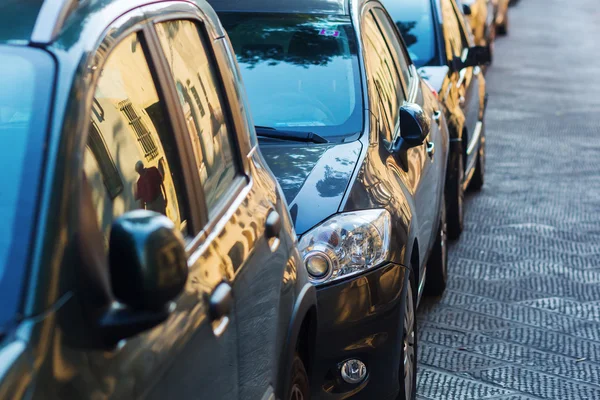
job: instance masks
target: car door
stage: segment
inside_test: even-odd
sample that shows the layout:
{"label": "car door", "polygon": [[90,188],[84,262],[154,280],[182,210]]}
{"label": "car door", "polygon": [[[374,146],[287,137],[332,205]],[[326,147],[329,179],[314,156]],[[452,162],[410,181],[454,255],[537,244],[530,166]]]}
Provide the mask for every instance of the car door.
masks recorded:
{"label": "car door", "polygon": [[[280,234],[281,220],[276,204],[278,200],[274,178],[264,169],[257,170],[251,155],[242,151],[252,152],[247,126],[234,122],[246,120],[234,95],[226,90],[227,82],[234,82],[226,38],[211,40],[202,27],[201,20],[194,17],[193,7],[181,4],[176,19],[165,17],[162,5],[152,6],[149,15],[156,15],[157,19],[154,28],[166,63],[170,72],[171,86],[177,93],[191,155],[197,168],[197,177],[201,185],[208,222],[205,227],[207,238],[199,250],[200,264],[218,263],[202,257],[218,256],[227,287],[231,292],[235,306],[235,320],[237,339],[239,398],[244,399],[262,398],[276,387],[278,350],[277,346],[278,320],[283,277],[291,254],[289,237]],[[177,360],[174,376],[189,373],[189,365]],[[194,361],[210,369],[212,364],[206,360]],[[192,377],[198,373],[198,367],[192,367]],[[188,15],[188,19],[182,19],[182,12]],[[286,330],[288,321],[281,321]]]}
{"label": "car door", "polygon": [[407,94],[407,101],[420,105],[432,121],[431,129],[427,138],[422,145],[408,150],[408,156],[417,162],[419,174],[414,176],[414,195],[416,212],[418,216],[419,232],[419,241],[426,253],[432,244],[433,232],[437,225],[439,211],[439,200],[443,182],[440,178],[440,163],[435,161],[442,158],[436,152],[436,147],[441,150],[443,145],[439,127],[434,121],[440,118],[440,114],[435,114],[430,101],[426,101],[421,88],[421,83],[406,51],[402,40],[386,11],[376,6],[372,11],[384,39],[389,47],[402,81],[402,86]]}
{"label": "car door", "polygon": [[[86,362],[78,371],[86,384],[73,389],[72,398],[96,398],[129,399],[145,396],[152,398],[238,398],[238,353],[235,317],[235,304],[231,303],[227,283],[232,280],[233,267],[228,257],[227,241],[223,241],[215,223],[227,224],[232,214],[224,214],[209,220],[201,191],[196,191],[194,181],[198,179],[194,161],[182,145],[185,133],[177,126],[175,104],[169,101],[169,92],[157,54],[152,32],[147,26],[134,23],[142,18],[139,10],[126,15],[111,25],[114,29],[102,42],[94,57],[98,80],[94,89],[94,112],[89,109],[89,132],[83,160],[84,183],[89,189],[99,229],[107,245],[113,220],[129,211],[142,208],[165,214],[185,238],[189,270],[189,276],[185,289],[175,303],[167,321],[144,333],[123,341],[114,349],[85,351]],[[231,185],[238,170],[231,158],[225,168],[213,170],[231,178],[227,184]]]}
{"label": "car door", "polygon": [[[480,94],[479,86],[482,72],[480,67],[468,67],[456,72],[459,75],[455,77],[455,87],[453,90],[457,90],[458,103],[465,117],[465,126],[467,133],[467,142],[463,144],[466,154],[465,165],[467,172],[471,169],[476,159],[472,144],[476,144],[482,128],[479,118]],[[449,60],[455,57],[465,60],[469,48],[472,43],[471,36],[467,31],[467,26],[462,15],[457,8],[456,3],[451,0],[441,0],[442,6],[442,14],[444,26],[444,33]]]}

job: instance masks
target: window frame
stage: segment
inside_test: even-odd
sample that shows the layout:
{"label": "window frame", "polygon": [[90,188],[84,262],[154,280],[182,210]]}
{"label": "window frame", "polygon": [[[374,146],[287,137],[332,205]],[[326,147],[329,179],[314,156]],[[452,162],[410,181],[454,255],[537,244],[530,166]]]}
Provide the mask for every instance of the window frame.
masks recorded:
{"label": "window frame", "polygon": [[[236,123],[236,111],[232,106],[231,92],[227,90],[226,80],[223,74],[224,68],[229,68],[227,55],[217,48],[215,39],[211,38],[204,19],[195,6],[187,4],[178,4],[174,7],[170,7],[171,12],[167,14],[157,13],[149,18],[145,28],[152,37],[153,49],[154,54],[161,66],[160,75],[162,86],[167,90],[174,101],[172,114],[177,121],[178,129],[185,144],[188,162],[194,182],[195,190],[198,194],[196,208],[200,210],[201,216],[200,224],[201,233],[193,240],[192,247],[200,246],[206,237],[215,230],[224,217],[229,213],[232,207],[246,197],[251,181],[247,157],[254,151],[249,149],[249,139]],[[223,108],[224,118],[228,128],[231,142],[232,155],[238,166],[237,174],[229,191],[217,204],[213,214],[209,215],[205,194],[196,165],[196,160],[193,152],[191,139],[185,121],[184,115],[170,67],[159,40],[155,25],[162,23],[177,20],[185,20],[193,22],[197,27],[204,40],[201,44],[205,49],[217,81]]]}

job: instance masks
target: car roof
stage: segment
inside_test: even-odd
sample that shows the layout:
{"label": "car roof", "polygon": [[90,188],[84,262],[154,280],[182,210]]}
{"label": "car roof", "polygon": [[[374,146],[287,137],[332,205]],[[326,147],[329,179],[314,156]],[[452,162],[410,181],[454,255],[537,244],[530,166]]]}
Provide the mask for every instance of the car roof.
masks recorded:
{"label": "car roof", "polygon": [[[105,23],[117,18],[124,13],[135,8],[154,3],[158,0],[15,0],[0,0],[0,44],[29,45],[27,44],[48,45],[59,39],[63,28],[74,25],[82,27],[90,23],[90,21]],[[205,0],[180,0],[189,3],[193,3],[199,7],[216,33],[222,34],[222,28],[216,15]]]}
{"label": "car roof", "polygon": [[257,12],[264,13],[268,12],[279,13],[296,13],[319,14],[349,15],[347,4],[347,0],[207,0],[217,12]]}

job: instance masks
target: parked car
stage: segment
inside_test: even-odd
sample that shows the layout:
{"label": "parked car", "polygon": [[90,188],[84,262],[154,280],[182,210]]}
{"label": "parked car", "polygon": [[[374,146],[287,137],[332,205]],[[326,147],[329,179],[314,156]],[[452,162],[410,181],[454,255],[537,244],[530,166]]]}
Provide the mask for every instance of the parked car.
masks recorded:
{"label": "parked car", "polygon": [[0,39],[0,135],[3,141],[0,160],[5,171],[0,199],[0,299],[0,399],[131,399],[140,397],[162,399],[286,399],[308,394],[306,349],[314,342],[316,291],[303,268],[285,199],[259,151],[232,51],[214,11],[205,2],[132,0],[86,2],[49,0],[25,6],[13,2],[2,7]]}
{"label": "parked car", "polygon": [[463,230],[464,208],[464,193],[467,188],[478,190],[484,185],[485,163],[485,113],[487,98],[485,79],[479,67],[489,61],[489,53],[485,47],[476,46],[468,32],[467,25],[454,0],[382,0],[407,44],[409,53],[420,73],[438,93],[447,121],[450,134],[450,152],[445,196],[447,207],[448,235],[453,239],[458,238]]}
{"label": "parked car", "polygon": [[505,36],[508,32],[509,21],[508,16],[508,8],[512,0],[492,0],[494,8],[494,21],[497,33]]}
{"label": "parked car", "polygon": [[444,189],[449,140],[445,118],[433,91],[421,80],[391,19],[379,1],[355,0],[299,0],[294,2],[214,0],[210,3],[215,7],[234,47],[246,86],[262,152],[285,192],[307,270],[318,291],[318,310],[317,340],[312,363],[308,367],[313,397],[330,398],[411,399],[415,398],[417,350],[415,311],[427,279],[427,290],[438,295],[444,290],[447,276],[447,255]]}
{"label": "parked car", "polygon": [[487,47],[493,58],[494,43],[496,35],[495,10],[494,0],[460,0],[462,4],[462,10],[466,18],[474,36],[475,44]]}

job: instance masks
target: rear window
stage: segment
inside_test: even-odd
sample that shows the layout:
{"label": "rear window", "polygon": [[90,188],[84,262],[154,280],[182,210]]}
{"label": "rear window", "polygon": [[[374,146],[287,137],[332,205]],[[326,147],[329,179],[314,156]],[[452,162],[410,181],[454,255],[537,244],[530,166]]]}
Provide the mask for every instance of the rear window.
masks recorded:
{"label": "rear window", "polygon": [[249,98],[254,120],[257,125],[284,130],[310,131],[326,137],[352,135],[362,131],[362,99],[355,33],[348,17],[293,14],[221,13],[220,17],[235,50]]}
{"label": "rear window", "polygon": [[412,0],[408,1],[388,0],[384,0],[383,2],[393,20],[399,29],[407,47],[412,60],[417,68],[429,65],[434,65],[437,58],[437,50],[435,35],[435,27],[431,0]]}
{"label": "rear window", "polygon": [[0,326],[14,314],[19,301],[19,293],[26,268],[26,259],[30,251],[30,242],[36,207],[42,162],[43,162],[49,106],[54,69],[51,57],[43,51],[35,49],[0,46],[0,116],[0,169],[3,173],[0,189],[0,278]]}

